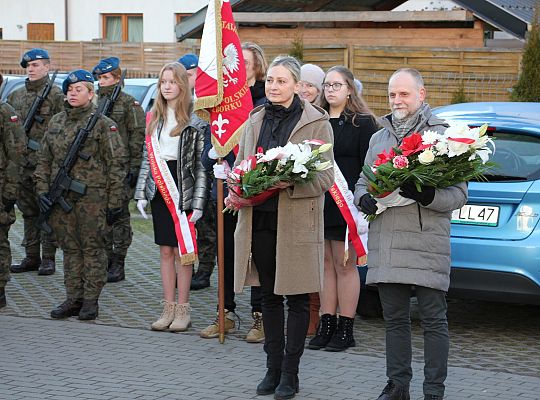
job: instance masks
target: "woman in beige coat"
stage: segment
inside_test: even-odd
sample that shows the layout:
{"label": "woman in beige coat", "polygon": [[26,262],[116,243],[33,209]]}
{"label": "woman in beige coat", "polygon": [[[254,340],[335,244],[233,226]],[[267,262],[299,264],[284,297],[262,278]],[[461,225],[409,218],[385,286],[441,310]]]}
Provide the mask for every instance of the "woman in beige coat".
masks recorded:
{"label": "woman in beige coat", "polygon": [[[324,194],[334,182],[333,168],[321,172],[309,183],[286,188],[261,205],[241,208],[235,233],[235,291],[240,292],[247,286],[260,283],[262,294],[262,309],[265,338],[264,350],[267,354],[267,373],[257,388],[257,393],[261,395],[275,393],[275,399],[288,399],[294,397],[298,389],[298,368],[303,349],[309,321],[309,293],[320,291],[323,266],[323,210]],[[268,70],[265,87],[268,103],[254,109],[251,113],[240,143],[236,164],[254,153],[259,146],[265,150],[291,142],[298,143],[308,139],[317,139],[333,144],[332,130],[325,111],[302,100],[297,95],[300,77],[300,64],[294,57],[283,56],[275,59]],[[287,297],[288,310],[287,331],[287,341],[284,334],[284,296]],[[333,154],[330,150],[325,156],[333,162]]]}

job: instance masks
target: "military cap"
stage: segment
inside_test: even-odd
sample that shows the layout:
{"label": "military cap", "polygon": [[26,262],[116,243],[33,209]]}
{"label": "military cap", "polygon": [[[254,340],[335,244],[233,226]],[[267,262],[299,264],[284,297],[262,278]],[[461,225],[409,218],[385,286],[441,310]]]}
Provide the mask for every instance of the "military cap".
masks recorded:
{"label": "military cap", "polygon": [[101,75],[110,72],[119,68],[120,61],[119,58],[115,57],[109,57],[104,59],[103,59],[93,68],[92,73],[96,78]]}
{"label": "military cap", "polygon": [[64,80],[62,85],[63,93],[67,94],[68,89],[69,85],[79,82],[89,82],[93,83],[94,79],[93,75],[88,71],[83,69],[79,69],[73,71],[69,73],[65,80]]}
{"label": "military cap", "polygon": [[22,68],[26,68],[27,67],[27,63],[35,60],[44,59],[50,59],[48,52],[46,50],[39,48],[35,48],[26,52],[22,57],[20,64]]}
{"label": "military cap", "polygon": [[187,70],[189,70],[197,67],[199,59],[198,59],[197,55],[196,55],[192,53],[188,53],[178,59],[178,62],[182,64],[185,68]]}

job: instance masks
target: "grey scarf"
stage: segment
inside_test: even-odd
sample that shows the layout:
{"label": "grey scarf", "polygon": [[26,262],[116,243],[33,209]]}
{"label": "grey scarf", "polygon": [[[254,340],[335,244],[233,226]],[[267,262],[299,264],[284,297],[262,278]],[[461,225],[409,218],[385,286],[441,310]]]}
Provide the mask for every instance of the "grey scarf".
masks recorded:
{"label": "grey scarf", "polygon": [[398,138],[400,141],[410,132],[422,121],[426,119],[426,111],[430,109],[429,105],[427,103],[423,103],[415,113],[409,117],[402,119],[396,119],[392,113],[392,125]]}

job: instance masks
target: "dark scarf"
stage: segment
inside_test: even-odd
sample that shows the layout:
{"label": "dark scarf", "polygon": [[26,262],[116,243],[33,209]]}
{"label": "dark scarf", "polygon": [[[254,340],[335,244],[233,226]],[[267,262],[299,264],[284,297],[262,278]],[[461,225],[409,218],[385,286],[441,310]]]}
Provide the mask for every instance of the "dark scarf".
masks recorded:
{"label": "dark scarf", "polygon": [[290,106],[286,108],[280,105],[275,105],[269,102],[265,104],[265,114],[258,140],[257,147],[262,147],[264,151],[279,146],[284,146],[287,142],[294,128],[300,119],[302,112],[302,104],[300,98],[295,93],[293,101]]}
{"label": "dark scarf", "polygon": [[[286,108],[280,105],[274,105],[269,102],[265,104],[265,114],[257,144],[257,147],[262,147],[264,151],[279,146],[283,146],[287,143],[292,131],[300,119],[303,111],[302,103],[299,97],[295,93],[293,101],[290,106]],[[278,197],[276,191],[276,196],[271,197],[264,203],[254,207],[254,230],[263,229],[277,230],[277,221],[276,214],[278,207]],[[263,212],[262,216],[259,212]]]}

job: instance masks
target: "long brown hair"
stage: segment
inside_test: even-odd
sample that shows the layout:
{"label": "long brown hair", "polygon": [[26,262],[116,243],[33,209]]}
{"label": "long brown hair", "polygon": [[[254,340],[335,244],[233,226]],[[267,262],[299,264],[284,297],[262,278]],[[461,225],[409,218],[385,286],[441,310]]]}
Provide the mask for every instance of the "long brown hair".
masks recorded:
{"label": "long brown hair", "polygon": [[151,134],[156,128],[159,121],[167,122],[167,100],[163,97],[160,87],[164,72],[168,70],[172,71],[174,79],[178,84],[180,88],[180,92],[175,107],[175,116],[177,125],[170,134],[170,136],[179,136],[185,125],[189,122],[192,109],[192,101],[191,92],[189,88],[186,70],[184,66],[177,62],[173,62],[165,65],[160,71],[157,86],[156,98],[151,111],[151,119],[148,125],[147,134]]}
{"label": "long brown hair", "polygon": [[[354,126],[356,126],[356,118],[358,114],[369,116],[376,120],[374,113],[370,109],[365,101],[359,93],[354,81],[354,76],[348,68],[344,66],[334,66],[327,71],[325,77],[331,72],[335,71],[341,75],[351,91],[350,95],[347,99],[343,113],[347,119],[351,119]],[[328,111],[329,111],[329,104],[323,94],[321,101],[321,107]]]}
{"label": "long brown hair", "polygon": [[265,57],[263,49],[258,45],[252,42],[243,42],[241,46],[243,50],[251,51],[254,57],[255,80],[260,81],[264,81],[265,77],[268,67]]}

